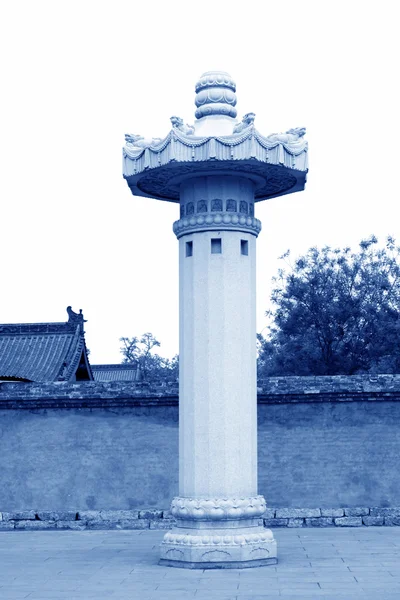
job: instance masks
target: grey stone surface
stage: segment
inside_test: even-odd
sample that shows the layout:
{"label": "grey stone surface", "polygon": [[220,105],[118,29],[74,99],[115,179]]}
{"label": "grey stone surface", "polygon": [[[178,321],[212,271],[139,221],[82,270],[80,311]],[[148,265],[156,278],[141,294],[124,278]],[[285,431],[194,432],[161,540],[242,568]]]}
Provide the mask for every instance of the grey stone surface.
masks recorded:
{"label": "grey stone surface", "polygon": [[34,521],[30,520],[22,520],[20,521],[15,521],[15,529],[28,530],[38,530],[55,529],[55,522],[49,521],[46,522],[37,520]]}
{"label": "grey stone surface", "polygon": [[150,523],[148,519],[129,519],[125,520],[121,520],[119,524],[122,530],[123,529],[134,530],[149,529],[149,525]]}
{"label": "grey stone surface", "polygon": [[321,513],[319,508],[277,508],[275,513],[276,518],[305,518],[320,517]]}
{"label": "grey stone surface", "polygon": [[286,527],[288,522],[288,519],[282,518],[272,518],[270,519],[264,519],[264,526],[268,528],[273,527]]}
{"label": "grey stone surface", "polygon": [[342,508],[321,508],[321,516],[324,517],[340,517],[344,516],[344,509]]}
{"label": "grey stone surface", "polygon": [[152,509],[148,509],[146,510],[140,510],[139,513],[139,518],[150,519],[158,519],[162,517],[163,516],[163,512],[162,510]]}
{"label": "grey stone surface", "polygon": [[277,558],[268,558],[245,561],[214,562],[185,562],[169,559],[165,559],[161,558],[159,562],[160,566],[174,567],[186,569],[203,570],[219,569],[224,570],[231,569],[239,570],[239,569],[264,567],[277,564]]}
{"label": "grey stone surface", "polygon": [[321,517],[319,518],[306,518],[305,521],[306,526],[313,527],[330,527],[334,525],[333,518],[331,517]]}
{"label": "grey stone surface", "polygon": [[400,516],[400,507],[393,507],[389,508],[381,507],[374,507],[370,509],[370,515],[373,516],[393,517],[397,517]]}
{"label": "grey stone surface", "polygon": [[73,521],[69,520],[65,521],[64,520],[60,520],[55,522],[55,525],[57,529],[64,530],[84,530],[86,527],[86,522],[82,521]]}
{"label": "grey stone surface", "polygon": [[149,523],[150,527],[150,529],[170,529],[176,525],[176,520],[170,519],[150,519]]}
{"label": "grey stone surface", "polygon": [[353,517],[360,516],[364,516],[369,515],[369,508],[363,507],[351,507],[347,508],[344,508],[345,517],[346,516]]}
{"label": "grey stone surface", "polygon": [[[100,513],[100,519],[110,521],[115,521],[136,519],[140,516],[143,518],[147,518],[142,515],[139,515],[139,511],[123,510],[101,510]],[[157,512],[161,514],[161,511],[157,511]],[[142,513],[146,511],[140,511]]]}
{"label": "grey stone surface", "polygon": [[[59,529],[82,530],[86,529],[99,530],[130,529],[138,529],[169,530],[176,526],[177,522],[172,516],[170,511],[154,510],[141,510],[142,515],[148,514],[154,518],[138,518],[138,511],[113,511],[83,511],[79,513],[72,511],[67,512],[41,511],[36,512],[36,519],[17,520],[0,520],[0,530],[23,529]],[[400,515],[396,516],[399,509],[379,509],[385,511],[385,516],[377,516],[365,515],[361,517],[318,517],[302,518],[298,517],[258,519],[258,524],[267,527],[286,527],[290,528],[313,527],[331,527],[338,526],[343,527],[366,526],[400,526]],[[326,509],[329,514],[343,514],[344,509]],[[32,514],[28,511],[20,511],[17,515]],[[71,519],[78,514],[81,518],[77,520]],[[271,514],[275,514],[275,509],[271,509]],[[356,508],[355,512],[360,512],[360,508]],[[369,511],[366,507],[363,512]],[[292,512],[292,508],[286,512]],[[325,512],[323,508],[320,512]],[[375,513],[378,509],[373,509]]]}
{"label": "grey stone surface", "polygon": [[27,510],[23,511],[5,512],[2,513],[3,519],[4,521],[17,520],[25,521],[28,520],[35,520],[36,516],[35,511],[31,510]]}
{"label": "grey stone surface", "polygon": [[341,518],[336,518],[335,517],[334,522],[336,526],[347,527],[358,527],[362,525],[362,518],[360,517],[339,517]]}
{"label": "grey stone surface", "polygon": [[279,548],[279,564],[247,570],[193,571],[158,566],[159,544],[164,533],[160,531],[39,531],[4,532],[0,537],[0,554],[2,562],[0,581],[0,600],[11,600],[24,597],[30,600],[185,600],[310,600],[315,597],[327,600],[398,600],[400,596],[400,538],[398,529],[387,527],[370,528],[288,529],[278,529],[274,532]]}
{"label": "grey stone surface", "polygon": [[118,521],[114,521],[101,519],[92,519],[85,522],[88,529],[99,530],[108,530],[117,529],[118,527]]}
{"label": "grey stone surface", "polygon": [[304,524],[304,519],[300,518],[288,518],[287,527],[291,528],[296,527],[302,527]]}
{"label": "grey stone surface", "polygon": [[276,509],[274,508],[267,508],[262,516],[262,518],[273,518],[275,517],[275,513]]}
{"label": "grey stone surface", "polygon": [[84,520],[88,522],[91,521],[95,521],[100,520],[100,511],[96,511],[92,510],[84,511],[78,511],[78,520]]}
{"label": "grey stone surface", "polygon": [[39,519],[43,521],[76,521],[77,511],[38,511],[36,514]]}
{"label": "grey stone surface", "polygon": [[390,517],[391,516],[387,516],[385,517],[384,518],[384,524],[390,526],[400,526],[400,516],[396,516]]}
{"label": "grey stone surface", "polygon": [[384,517],[364,516],[363,515],[362,521],[364,525],[369,526],[380,526],[384,525]]}

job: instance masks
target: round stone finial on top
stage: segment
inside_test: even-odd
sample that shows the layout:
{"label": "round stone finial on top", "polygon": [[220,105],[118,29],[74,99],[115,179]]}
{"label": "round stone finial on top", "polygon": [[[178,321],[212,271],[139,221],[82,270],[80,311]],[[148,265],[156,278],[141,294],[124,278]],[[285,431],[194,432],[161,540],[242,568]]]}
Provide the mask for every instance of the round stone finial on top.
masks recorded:
{"label": "round stone finial on top", "polygon": [[236,84],[228,73],[223,71],[209,71],[204,73],[196,84],[195,90],[196,92],[195,102],[197,109],[194,116],[198,119],[204,117],[214,115],[219,115],[228,116],[234,118],[238,115],[235,106],[237,101],[235,92],[236,90]]}

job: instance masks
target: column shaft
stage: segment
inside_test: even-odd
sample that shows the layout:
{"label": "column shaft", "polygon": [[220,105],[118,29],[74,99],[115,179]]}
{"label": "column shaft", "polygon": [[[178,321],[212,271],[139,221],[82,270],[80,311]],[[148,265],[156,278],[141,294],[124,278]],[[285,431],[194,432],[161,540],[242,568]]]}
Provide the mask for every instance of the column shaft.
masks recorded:
{"label": "column shaft", "polygon": [[161,548],[161,564],[193,568],[239,568],[276,563],[276,544],[270,531],[263,528],[260,518],[265,510],[265,499],[257,494],[257,412],[256,379],[256,239],[261,225],[254,217],[254,195],[253,182],[243,177],[230,175],[207,175],[190,179],[181,185],[181,220],[174,224],[180,246],[180,299],[179,484],[179,496],[172,501],[171,512],[177,519],[177,527],[165,535]]}
{"label": "column shaft", "polygon": [[[238,231],[217,230],[184,235],[180,240],[180,496],[218,497],[239,495],[256,495],[257,489],[256,354],[255,291],[256,236]],[[220,241],[220,253],[212,253],[214,240]],[[192,244],[192,256],[187,256],[187,243]]]}

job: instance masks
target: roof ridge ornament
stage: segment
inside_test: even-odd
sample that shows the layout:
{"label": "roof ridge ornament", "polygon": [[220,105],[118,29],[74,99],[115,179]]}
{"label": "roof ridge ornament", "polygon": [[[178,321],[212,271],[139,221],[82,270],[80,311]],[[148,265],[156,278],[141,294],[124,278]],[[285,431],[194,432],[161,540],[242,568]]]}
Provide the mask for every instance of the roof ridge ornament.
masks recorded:
{"label": "roof ridge ornament", "polygon": [[175,116],[171,116],[170,120],[174,129],[179,131],[185,135],[193,135],[195,131],[195,129],[193,125],[189,125],[187,124],[185,125],[182,118]]}
{"label": "roof ridge ornament", "polygon": [[236,125],[235,126],[233,130],[233,134],[239,133],[248,128],[249,127],[253,126],[254,128],[255,113],[250,112],[244,115],[241,122]]}
{"label": "roof ridge ornament", "polygon": [[265,136],[265,140],[266,139],[271,142],[276,142],[284,144],[289,144],[294,143],[300,141],[302,137],[306,134],[306,127],[299,127],[290,129],[284,133],[276,133]]}
{"label": "roof ridge ornament", "polygon": [[161,138],[145,138],[143,136],[136,134],[125,134],[125,139],[127,146],[131,149],[137,150],[137,149],[141,150],[149,147],[158,145],[162,140]]}
{"label": "roof ridge ornament", "polygon": [[83,328],[83,323],[88,322],[84,318],[82,313],[82,309],[79,310],[79,314],[73,311],[71,306],[68,306],[66,310],[69,318],[68,319],[68,324],[72,324],[76,325],[77,324],[81,324]]}

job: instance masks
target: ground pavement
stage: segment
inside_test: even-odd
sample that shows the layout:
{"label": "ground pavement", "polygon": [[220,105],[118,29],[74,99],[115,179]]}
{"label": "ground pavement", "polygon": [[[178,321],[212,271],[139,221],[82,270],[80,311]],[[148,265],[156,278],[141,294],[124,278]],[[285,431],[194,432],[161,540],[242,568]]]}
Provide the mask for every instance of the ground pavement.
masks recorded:
{"label": "ground pavement", "polygon": [[165,532],[157,530],[129,531],[74,531],[0,532],[0,600],[26,599],[33,600],[101,600],[105,598],[112,600],[259,600],[311,600],[315,598],[337,599],[400,600],[400,527],[366,527],[361,528],[293,529],[279,529],[274,531],[278,543],[279,561],[277,565],[245,570],[189,570],[158,566],[158,546]]}

